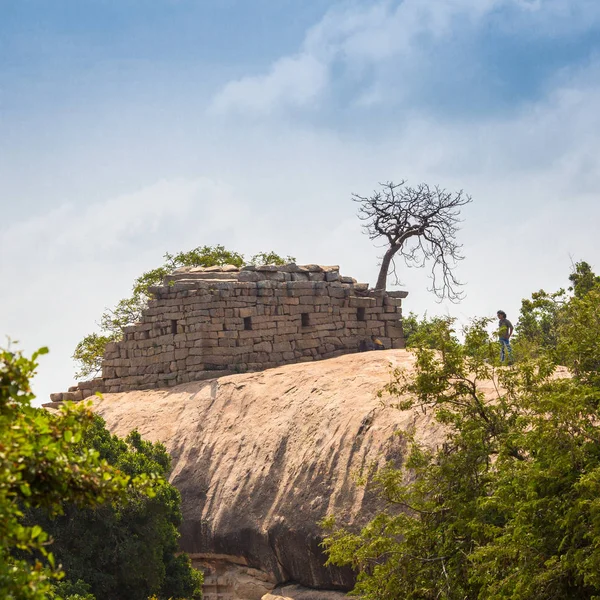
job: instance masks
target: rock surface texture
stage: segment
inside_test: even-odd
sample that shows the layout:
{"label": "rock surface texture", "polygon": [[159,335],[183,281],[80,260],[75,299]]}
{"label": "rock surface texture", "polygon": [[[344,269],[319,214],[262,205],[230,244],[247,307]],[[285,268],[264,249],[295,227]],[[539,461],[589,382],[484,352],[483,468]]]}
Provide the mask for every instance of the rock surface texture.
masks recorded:
{"label": "rock surface texture", "polygon": [[240,374],[180,385],[173,388],[109,394],[95,401],[95,410],[104,417],[110,430],[122,437],[135,428],[147,439],[164,442],[173,460],[172,482],[182,493],[184,515],[181,545],[207,573],[206,598],[255,600],[277,585],[292,583],[323,590],[349,590],[354,583],[350,570],[326,567],[320,545],[322,534],[317,522],[334,513],[340,522],[358,527],[369,519],[380,506],[375,494],[356,483],[356,475],[371,464],[402,460],[405,449],[398,431],[412,429],[427,443],[434,443],[440,434],[427,415],[389,408],[376,394],[390,379],[391,367],[413,368],[413,354],[404,350],[385,350],[353,354],[317,362],[287,365],[256,373]]}
{"label": "rock surface texture", "polygon": [[313,590],[296,585],[285,585],[287,586],[278,587],[263,596],[261,600],[341,600],[347,596],[340,592],[331,591]]}

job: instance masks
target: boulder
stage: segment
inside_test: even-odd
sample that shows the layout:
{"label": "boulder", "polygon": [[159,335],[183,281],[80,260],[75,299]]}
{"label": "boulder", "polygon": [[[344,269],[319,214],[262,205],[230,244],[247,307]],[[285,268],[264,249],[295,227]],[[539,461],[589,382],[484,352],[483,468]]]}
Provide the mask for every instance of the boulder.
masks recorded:
{"label": "boulder", "polygon": [[42,408],[51,409],[57,409],[61,407],[63,403],[61,402],[63,401],[53,401],[45,403],[42,404]]}
{"label": "boulder", "polygon": [[261,600],[341,600],[348,597],[340,592],[319,590],[311,589],[296,585],[286,585],[275,589],[263,596]]}
{"label": "boulder", "polygon": [[209,267],[205,267],[203,271],[212,273],[217,272],[236,272],[240,270],[237,266],[229,264],[224,265],[217,265]]}
{"label": "boulder", "polygon": [[109,394],[95,400],[95,408],[112,432],[124,437],[135,428],[147,439],[163,442],[173,459],[171,481],[181,491],[183,516],[181,546],[196,562],[219,561],[245,567],[244,578],[257,571],[270,586],[292,582],[312,589],[349,590],[355,581],[351,570],[327,566],[320,544],[324,534],[317,523],[332,513],[340,523],[356,528],[363,526],[383,505],[373,491],[357,484],[356,476],[371,465],[393,461],[399,464],[406,450],[399,432],[406,429],[417,430],[417,438],[433,444],[440,436],[439,426],[433,424],[429,415],[387,407],[377,393],[390,379],[390,368],[412,368],[414,356],[403,349],[347,355],[327,360],[282,366],[256,373],[238,374],[166,389]]}

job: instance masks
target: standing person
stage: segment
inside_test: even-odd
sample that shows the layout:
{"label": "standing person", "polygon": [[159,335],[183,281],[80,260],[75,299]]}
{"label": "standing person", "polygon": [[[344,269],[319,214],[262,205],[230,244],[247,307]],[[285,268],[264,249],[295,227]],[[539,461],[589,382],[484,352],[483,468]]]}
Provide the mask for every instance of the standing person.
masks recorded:
{"label": "standing person", "polygon": [[503,311],[499,310],[497,313],[498,320],[499,318],[498,331],[499,340],[501,347],[500,358],[501,362],[504,362],[506,354],[505,349],[507,350],[508,358],[508,365],[512,364],[512,349],[510,343],[510,338],[513,332],[513,325],[507,318],[507,314]]}

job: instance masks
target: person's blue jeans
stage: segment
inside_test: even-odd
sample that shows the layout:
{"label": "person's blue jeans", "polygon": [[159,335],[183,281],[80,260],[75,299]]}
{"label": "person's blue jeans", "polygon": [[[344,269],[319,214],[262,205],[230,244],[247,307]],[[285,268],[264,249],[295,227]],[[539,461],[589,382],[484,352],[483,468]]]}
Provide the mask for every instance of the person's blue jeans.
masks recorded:
{"label": "person's blue jeans", "polygon": [[504,363],[507,353],[509,362],[512,362],[512,349],[510,344],[510,340],[506,338],[500,338],[499,341],[501,346],[500,355],[500,361]]}

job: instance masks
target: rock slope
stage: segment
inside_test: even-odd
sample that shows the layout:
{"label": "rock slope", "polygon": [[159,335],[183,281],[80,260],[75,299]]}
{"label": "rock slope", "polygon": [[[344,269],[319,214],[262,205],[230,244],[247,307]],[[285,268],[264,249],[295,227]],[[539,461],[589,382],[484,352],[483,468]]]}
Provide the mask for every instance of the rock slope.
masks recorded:
{"label": "rock slope", "polygon": [[96,401],[95,410],[104,417],[111,432],[123,436],[136,427],[145,438],[164,443],[173,459],[172,483],[181,491],[183,503],[182,548],[214,575],[207,578],[207,597],[258,599],[276,585],[291,582],[312,588],[347,590],[354,584],[351,571],[326,567],[319,544],[322,538],[318,523],[325,516],[334,513],[339,521],[356,527],[366,522],[379,507],[377,497],[356,482],[356,474],[374,462],[401,461],[404,449],[399,430],[415,429],[421,438],[433,444],[441,433],[426,415],[387,407],[376,394],[389,380],[392,367],[412,368],[413,356],[405,350],[387,350],[348,355],[323,361],[282,366],[261,372],[226,376],[216,379],[185,384],[166,390],[134,391],[107,395]]}

